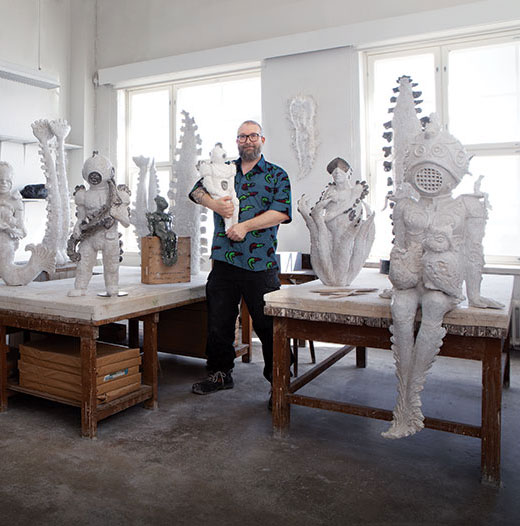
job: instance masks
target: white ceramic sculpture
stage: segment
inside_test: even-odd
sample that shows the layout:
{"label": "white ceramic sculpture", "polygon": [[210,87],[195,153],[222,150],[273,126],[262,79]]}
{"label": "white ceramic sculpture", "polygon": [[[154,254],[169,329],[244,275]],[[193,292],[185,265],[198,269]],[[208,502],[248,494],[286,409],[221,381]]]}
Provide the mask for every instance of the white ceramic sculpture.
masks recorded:
{"label": "white ceramic sculpture", "polygon": [[305,177],[309,174],[314,164],[318,145],[316,125],[315,123],[316,113],[316,103],[312,97],[307,95],[299,95],[291,98],[288,102],[288,116],[291,124],[292,138],[292,146],[298,161],[299,171],[297,179]]}
{"label": "white ceramic sculpture", "polygon": [[221,143],[217,143],[210,154],[210,162],[203,161],[199,164],[198,168],[200,175],[203,179],[203,185],[212,198],[216,199],[229,196],[234,207],[234,209],[232,217],[224,219],[226,232],[232,225],[238,223],[239,203],[235,189],[235,183],[236,167],[234,163],[226,164],[227,155]]}
{"label": "white ceramic sculpture", "polygon": [[[42,244],[56,250],[56,263],[61,264],[68,262],[67,251],[67,243],[71,226],[69,192],[65,158],[65,140],[70,131],[70,127],[66,121],[61,119],[52,121],[43,119],[33,122],[32,127],[33,132],[39,143],[39,151],[46,180],[46,188],[48,192],[47,203],[47,220],[46,229]],[[55,160],[51,150],[56,150]]]}
{"label": "white ceramic sculpture", "polygon": [[92,270],[96,262],[98,252],[101,251],[102,256],[106,296],[117,296],[119,292],[118,284],[119,276],[119,264],[121,260],[122,250],[121,235],[118,231],[118,222],[127,228],[130,224],[129,215],[130,191],[126,185],[116,185],[114,177],[116,172],[110,161],[105,157],[94,152],[93,156],[85,161],[82,171],[82,177],[90,184],[87,190],[84,185],[77,186],[74,193],[77,220],[68,243],[68,254],[72,261],[77,262],[76,277],[73,290],[69,291],[69,296],[78,296],[85,295],[87,287],[92,275]]}
{"label": "white ceramic sculpture", "polygon": [[[398,385],[398,396],[390,428],[382,435],[387,438],[399,438],[412,435],[424,427],[420,393],[423,389],[426,375],[441,347],[446,331],[442,326],[444,315],[463,300],[462,284],[465,279],[469,306],[483,308],[501,308],[500,304],[479,294],[484,261],[482,244],[487,216],[486,195],[479,190],[480,180],[476,183],[474,193],[453,198],[451,193],[468,171],[470,157],[459,141],[441,128],[436,115],[432,114],[424,129],[408,142],[402,162],[403,180],[391,197],[394,202],[393,217],[395,239],[390,258],[390,279],[393,285],[391,306],[393,322],[391,330]],[[400,80],[400,91],[413,107],[410,79]],[[414,335],[416,315],[419,306],[422,314],[418,334]],[[411,118],[418,120],[414,112],[408,112]]]}
{"label": "white ceramic sculpture", "polygon": [[24,205],[20,193],[13,189],[13,169],[7,162],[0,161],[0,276],[7,285],[25,285],[30,282],[42,271],[53,272],[55,265],[55,251],[41,244],[35,246],[31,244],[26,246],[26,250],[31,251],[31,257],[25,265],[14,264],[14,256],[19,244],[19,240],[26,236],[26,232],[24,224]]}
{"label": "white ceramic sculpture", "polygon": [[202,142],[197,132],[197,126],[194,119],[187,111],[182,111],[183,117],[183,125],[181,129],[180,147],[175,151],[179,158],[174,162],[173,176],[168,194],[171,204],[169,211],[174,217],[174,229],[178,236],[189,236],[191,240],[191,275],[200,273],[201,254],[206,251],[207,247],[201,247],[200,229],[201,217],[201,207],[194,207],[187,196],[198,179],[198,173],[196,167],[201,150],[200,146]]}
{"label": "white ceramic sculpture", "polygon": [[374,214],[363,200],[368,193],[368,185],[363,181],[352,181],[352,170],[345,160],[338,158],[330,162],[327,169],[332,175],[332,180],[312,209],[303,194],[298,203],[298,209],[304,218],[310,233],[311,247],[310,251],[312,267],[324,285],[339,287],[349,285],[360,271],[369,253],[375,237]]}
{"label": "white ceramic sculpture", "polygon": [[135,228],[135,233],[138,245],[140,248],[141,238],[148,235],[148,224],[146,214],[154,211],[156,207],[155,204],[155,198],[159,192],[157,176],[154,159],[142,156],[136,156],[132,158],[139,170],[139,172],[136,195],[136,200],[132,209],[130,217],[131,223]]}

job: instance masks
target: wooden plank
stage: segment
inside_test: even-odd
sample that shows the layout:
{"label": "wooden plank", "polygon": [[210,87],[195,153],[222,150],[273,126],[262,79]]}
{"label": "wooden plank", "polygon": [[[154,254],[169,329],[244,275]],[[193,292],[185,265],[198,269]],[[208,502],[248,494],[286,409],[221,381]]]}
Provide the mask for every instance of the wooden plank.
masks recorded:
{"label": "wooden plank", "polygon": [[308,383],[333,365],[347,354],[355,348],[352,346],[344,346],[338,350],[300,377],[292,382],[290,384],[288,392],[293,393]]}
{"label": "wooden plank", "polygon": [[155,313],[144,317],[143,354],[143,384],[151,386],[152,390],[152,395],[145,403],[145,407],[149,409],[156,409],[158,406],[158,366],[157,343],[157,326],[159,319],[159,314]]}
{"label": "wooden plank", "polygon": [[96,347],[97,329],[88,327],[84,329],[83,333],[80,340],[81,367],[82,387],[82,403],[81,410],[82,436],[91,438],[95,438],[97,433],[97,427],[96,410],[97,406],[96,389]]}
{"label": "wooden plank", "polygon": [[19,386],[19,385],[14,382],[9,382],[8,385],[9,390],[30,395],[35,396],[64,404],[76,407],[82,407],[82,403],[74,400],[53,395],[49,393],[36,390]]}
{"label": "wooden plank", "polygon": [[6,339],[7,335],[6,326],[0,323],[0,412],[6,411],[8,404],[7,400],[8,396],[7,389],[7,381],[8,377],[7,366],[7,354],[9,350]]}
{"label": "wooden plank", "polygon": [[160,238],[148,236],[141,238],[141,282],[145,284],[181,283],[190,281],[190,265],[191,241],[190,237],[178,237],[178,258],[176,263],[170,266],[165,265],[162,261],[161,256],[161,249]]}
{"label": "wooden plank", "polygon": [[242,343],[248,346],[248,352],[242,356],[242,361],[245,363],[250,363],[252,360],[252,334],[253,330],[252,325],[252,320],[250,316],[248,308],[245,302],[242,297],[240,308],[240,314],[242,337]]}
{"label": "wooden plank", "polygon": [[99,404],[96,411],[96,417],[98,421],[106,418],[116,413],[133,406],[139,403],[147,401],[153,397],[153,387],[148,385],[142,385],[139,390],[132,393],[130,393],[110,402]]}
{"label": "wooden plank", "polygon": [[274,318],[273,323],[273,340],[274,346],[273,375],[272,390],[273,404],[272,413],[274,434],[279,437],[283,436],[288,432],[290,420],[290,406],[287,397],[289,388],[290,376],[290,350],[289,341],[287,337],[287,319]]}

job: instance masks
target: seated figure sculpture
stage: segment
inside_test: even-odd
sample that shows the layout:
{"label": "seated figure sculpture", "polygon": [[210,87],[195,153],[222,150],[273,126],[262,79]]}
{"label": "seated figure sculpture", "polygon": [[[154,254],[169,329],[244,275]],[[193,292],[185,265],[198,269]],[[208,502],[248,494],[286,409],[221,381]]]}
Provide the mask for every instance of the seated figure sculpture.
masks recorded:
{"label": "seated figure sculpture", "polygon": [[177,246],[177,236],[172,229],[172,223],[173,219],[171,214],[165,212],[168,206],[167,200],[158,194],[154,199],[156,206],[156,212],[147,212],[146,215],[150,236],[156,236],[160,239],[162,260],[165,265],[170,266],[174,265],[178,259]]}
{"label": "seated figure sculpture", "polygon": [[27,264],[19,265],[14,263],[14,257],[20,240],[26,236],[26,230],[24,224],[24,205],[20,193],[13,189],[13,171],[11,165],[4,161],[0,161],[0,276],[7,285],[26,285],[31,281],[42,271],[53,272],[55,264],[55,252],[41,245],[27,245],[26,250],[33,252]]}
{"label": "seated figure sculpture", "polygon": [[86,294],[86,290],[91,278],[98,252],[102,252],[103,270],[107,296],[117,296],[119,291],[119,265],[122,253],[122,244],[118,230],[118,222],[127,228],[130,224],[129,215],[130,191],[126,185],[116,185],[114,177],[115,171],[110,161],[105,157],[94,152],[92,157],[86,160],[83,166],[82,173],[83,178],[88,182],[90,188],[86,189],[84,185],[77,186],[74,193],[77,220],[67,246],[67,253],[71,260],[77,263],[77,268],[74,289],[68,292],[68,296],[81,296]]}
{"label": "seated figure sculpture", "polygon": [[375,237],[374,214],[363,200],[369,192],[367,182],[352,181],[352,170],[347,162],[340,158],[336,158],[327,165],[327,170],[332,176],[333,182],[328,185],[312,209],[303,194],[298,203],[298,209],[304,218],[310,233],[311,246],[310,251],[312,266],[320,280],[327,286],[345,286],[350,284],[360,271],[369,253]]}
{"label": "seated figure sculpture", "polygon": [[[440,349],[446,331],[442,326],[444,315],[464,299],[462,285],[465,279],[469,306],[483,308],[501,308],[502,304],[479,295],[484,261],[482,244],[487,216],[486,195],[479,191],[480,178],[475,187],[475,192],[454,198],[451,193],[468,171],[470,157],[458,140],[440,128],[437,116],[433,113],[423,132],[418,134],[409,145],[404,156],[404,181],[391,199],[395,202],[392,216],[395,238],[390,257],[390,280],[393,286],[391,307],[393,323],[391,333],[398,380],[398,397],[390,427],[382,436],[389,438],[399,438],[412,435],[424,427],[420,396],[427,373]],[[419,331],[414,335],[416,312],[420,306],[422,313]]]}
{"label": "seated figure sculpture", "polygon": [[200,174],[203,178],[203,185],[212,198],[216,199],[227,196],[231,197],[232,202],[234,209],[232,217],[224,219],[225,228],[226,232],[230,227],[238,222],[239,204],[235,189],[235,182],[236,168],[234,163],[228,164],[226,160],[227,155],[223,148],[221,143],[217,143],[210,154],[210,162],[205,161],[201,162],[198,168]]}

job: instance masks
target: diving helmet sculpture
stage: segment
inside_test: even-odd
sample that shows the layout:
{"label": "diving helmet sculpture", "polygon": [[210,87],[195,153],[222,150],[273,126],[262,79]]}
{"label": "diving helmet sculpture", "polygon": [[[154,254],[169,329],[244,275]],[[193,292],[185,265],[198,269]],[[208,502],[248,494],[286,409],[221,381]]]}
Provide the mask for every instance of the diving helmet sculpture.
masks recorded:
{"label": "diving helmet sculpture", "polygon": [[[440,350],[446,331],[442,326],[444,315],[464,300],[462,285],[465,280],[469,306],[481,308],[502,308],[498,302],[481,296],[480,289],[484,262],[482,241],[484,237],[488,206],[486,194],[480,191],[481,176],[475,184],[474,193],[453,197],[452,192],[468,171],[470,157],[460,142],[442,128],[435,113],[420,123],[415,114],[415,110],[406,112],[402,105],[414,105],[411,78],[402,76],[399,80],[399,94],[394,112],[394,135],[406,136],[407,130],[420,129],[414,134],[409,134],[405,146],[394,154],[394,170],[402,166],[402,173],[395,173],[396,191],[388,197],[393,203],[394,244],[390,257],[390,280],[393,285],[391,307],[393,324],[390,328],[398,382],[398,395],[390,428],[382,434],[387,438],[399,438],[415,434],[424,427],[420,393],[423,389],[427,373]],[[417,310],[420,306],[422,313],[419,330],[416,337],[414,331]],[[395,117],[409,114],[409,119],[400,120]]]}
{"label": "diving helmet sculpture", "polygon": [[118,289],[119,273],[119,264],[122,259],[122,243],[120,239],[121,235],[118,231],[118,223],[127,228],[130,224],[129,215],[130,191],[126,185],[115,185],[115,170],[109,159],[95,152],[92,156],[84,162],[82,173],[83,178],[89,185],[88,189],[83,185],[77,186],[74,193],[77,220],[67,246],[67,253],[72,261],[77,262],[77,268],[74,289],[68,292],[69,296],[78,296],[85,295],[98,254],[101,250],[106,293],[101,295],[111,296],[124,295]]}

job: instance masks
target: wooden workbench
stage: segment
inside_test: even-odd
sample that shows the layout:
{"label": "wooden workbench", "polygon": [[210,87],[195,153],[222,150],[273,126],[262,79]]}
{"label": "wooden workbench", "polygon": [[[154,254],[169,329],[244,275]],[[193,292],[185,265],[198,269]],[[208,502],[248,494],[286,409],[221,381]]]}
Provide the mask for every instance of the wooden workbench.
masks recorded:
{"label": "wooden workbench", "polygon": [[[393,417],[390,410],[304,396],[295,392],[355,348],[358,366],[364,367],[366,347],[390,349],[390,333],[388,328],[391,324],[390,300],[381,298],[376,292],[364,295],[333,299],[311,292],[320,289],[326,289],[319,280],[266,294],[265,312],[274,317],[273,414],[273,427],[276,435],[283,435],[289,430],[290,404],[295,404],[390,421]],[[425,417],[424,427],[481,438],[481,472],[483,481],[495,484],[500,483],[500,465],[502,364],[505,368],[504,381],[508,383],[509,368],[507,339],[510,321],[513,276],[484,276],[481,294],[496,299],[505,304],[505,308],[500,310],[469,308],[465,302],[446,315],[443,324],[447,332],[440,355],[482,361],[482,420],[479,426]],[[295,380],[290,381],[290,361],[289,338],[295,338],[336,343],[347,345]],[[391,286],[387,278],[373,269],[364,269],[350,287],[375,287],[380,291]]]}
{"label": "wooden workbench", "polygon": [[[21,392],[81,407],[82,436],[96,437],[98,421],[141,402],[148,408],[157,408],[157,324],[160,311],[204,300],[207,275],[203,273],[192,278],[191,282],[165,285],[141,285],[140,268],[121,268],[120,277],[120,289],[128,292],[128,296],[113,298],[98,297],[96,293],[105,291],[102,275],[93,276],[86,296],[77,298],[68,297],[67,293],[73,286],[73,279],[41,282],[33,282],[23,287],[0,286],[0,411],[6,411],[8,406],[8,395],[17,392]],[[6,333],[8,327],[72,336],[80,338],[82,381],[82,401],[77,403],[55,396],[20,387],[17,382],[7,379],[7,354]],[[96,341],[99,335],[99,327],[117,321],[137,318],[144,321],[142,380],[143,384],[139,391],[126,395],[107,403],[98,403],[96,397]]]}

